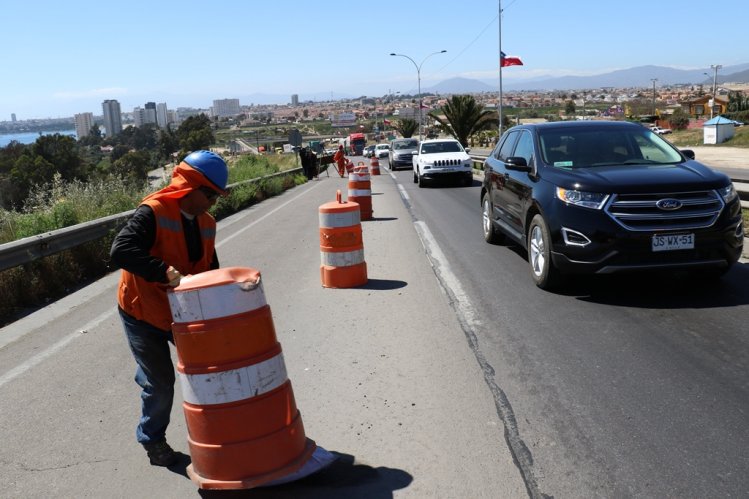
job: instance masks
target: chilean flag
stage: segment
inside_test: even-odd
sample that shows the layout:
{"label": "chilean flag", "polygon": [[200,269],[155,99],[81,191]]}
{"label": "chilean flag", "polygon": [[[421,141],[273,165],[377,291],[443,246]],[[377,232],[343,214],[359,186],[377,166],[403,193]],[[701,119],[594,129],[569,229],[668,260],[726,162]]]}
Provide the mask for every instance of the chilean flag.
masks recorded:
{"label": "chilean flag", "polygon": [[384,119],[383,120],[383,124],[385,125],[389,125],[391,124],[390,120]]}
{"label": "chilean flag", "polygon": [[523,63],[518,56],[507,56],[504,52],[500,52],[500,66],[503,67],[518,65],[523,65]]}

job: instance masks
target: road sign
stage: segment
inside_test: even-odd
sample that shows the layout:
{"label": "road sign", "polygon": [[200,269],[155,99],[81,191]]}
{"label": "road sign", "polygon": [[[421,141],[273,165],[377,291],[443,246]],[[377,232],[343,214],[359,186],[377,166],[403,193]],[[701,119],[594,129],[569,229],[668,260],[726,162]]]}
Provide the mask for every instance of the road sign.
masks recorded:
{"label": "road sign", "polygon": [[302,145],[302,136],[301,132],[297,129],[293,129],[289,131],[289,136],[288,140],[291,145],[296,146],[298,147]]}

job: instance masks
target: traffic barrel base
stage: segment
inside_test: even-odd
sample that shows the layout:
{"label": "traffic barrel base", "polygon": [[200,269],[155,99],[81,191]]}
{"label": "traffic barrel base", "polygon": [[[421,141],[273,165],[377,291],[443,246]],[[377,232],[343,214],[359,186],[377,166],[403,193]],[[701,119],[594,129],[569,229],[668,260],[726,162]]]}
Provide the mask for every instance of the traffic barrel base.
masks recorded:
{"label": "traffic barrel base", "polygon": [[336,288],[350,288],[368,283],[366,264],[364,260],[364,250],[362,237],[360,207],[356,202],[342,202],[340,189],[335,201],[324,204],[319,207],[320,239],[321,263],[320,272],[323,287]]}
{"label": "traffic barrel base", "polygon": [[200,488],[232,489],[253,487],[297,473],[315,451],[316,444],[306,437],[301,416],[295,403],[291,383],[288,379],[281,346],[276,337],[270,308],[266,303],[259,272],[249,268],[231,267],[214,270],[183,278],[179,286],[168,293],[174,323],[172,328],[179,361],[177,365],[184,402],[183,406],[188,432],[188,442],[192,460],[187,472]]}

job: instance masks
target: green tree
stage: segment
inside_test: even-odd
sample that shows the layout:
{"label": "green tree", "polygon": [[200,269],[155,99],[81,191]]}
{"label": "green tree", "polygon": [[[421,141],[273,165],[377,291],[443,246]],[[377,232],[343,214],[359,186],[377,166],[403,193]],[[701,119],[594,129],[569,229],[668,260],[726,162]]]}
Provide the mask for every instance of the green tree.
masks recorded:
{"label": "green tree", "polygon": [[569,116],[571,116],[575,114],[576,108],[575,104],[573,100],[567,100],[565,104],[565,114]]}
{"label": "green tree", "polygon": [[[87,176],[84,166],[78,154],[77,144],[74,138],[66,135],[56,134],[40,136],[31,147],[32,156],[40,156],[47,162],[53,165],[53,170],[59,172],[63,180],[70,180],[77,179],[85,180]],[[47,183],[52,181],[52,176],[45,178],[42,183]]]}
{"label": "green tree", "polygon": [[150,166],[150,154],[146,151],[134,151],[127,153],[112,163],[111,172],[116,175],[129,179],[136,180],[146,180]]}
{"label": "green tree", "polygon": [[161,130],[159,133],[158,147],[159,157],[162,159],[170,159],[172,154],[173,153],[179,151],[179,140],[177,135],[172,131],[169,125],[165,130]]}
{"label": "green tree", "polygon": [[683,130],[687,128],[689,123],[689,117],[687,113],[681,108],[676,108],[668,120],[672,129],[679,130]]}
{"label": "green tree", "polygon": [[449,133],[461,143],[464,147],[468,145],[468,138],[475,133],[488,128],[492,125],[492,118],[493,112],[486,109],[476,101],[474,97],[470,95],[455,95],[440,109],[444,117],[432,112],[428,115],[439,122],[444,130]]}
{"label": "green tree", "polygon": [[401,135],[406,138],[411,138],[418,129],[418,121],[408,118],[404,118],[395,122],[394,129]]}
{"label": "green tree", "polygon": [[199,114],[201,115],[188,117],[179,127],[176,133],[182,153],[199,150],[206,149],[215,142],[211,120],[204,114]]}

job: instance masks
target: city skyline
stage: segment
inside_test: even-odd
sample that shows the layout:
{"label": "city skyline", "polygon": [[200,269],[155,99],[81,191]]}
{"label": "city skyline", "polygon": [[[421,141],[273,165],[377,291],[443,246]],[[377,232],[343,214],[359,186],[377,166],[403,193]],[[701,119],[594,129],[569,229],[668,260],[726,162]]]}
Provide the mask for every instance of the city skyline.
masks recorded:
{"label": "city skyline", "polygon": [[[15,48],[7,54],[6,66],[14,77],[4,79],[0,96],[0,121],[37,119],[67,117],[86,112],[100,113],[103,100],[118,100],[124,113],[148,102],[167,102],[171,110],[181,107],[209,108],[215,99],[237,99],[246,107],[254,94],[282,95],[289,103],[293,94],[329,96],[381,96],[398,91],[407,92],[417,88],[417,63],[421,63],[420,82],[423,89],[437,82],[458,77],[492,82],[498,79],[498,0],[467,0],[460,9],[419,1],[403,4],[388,0],[377,3],[377,7],[334,0],[322,6],[299,1],[283,0],[266,5],[224,0],[210,14],[196,12],[170,0],[156,3],[137,0],[119,6],[76,0],[63,4],[51,3],[43,9],[34,4],[16,2],[4,7],[6,26],[0,34],[0,44]],[[605,3],[580,0],[562,3],[549,0],[502,0],[502,51],[520,57],[525,65],[503,69],[503,81],[508,84],[547,76],[588,75],[643,65],[656,65],[684,69],[708,68],[712,64],[732,65],[746,63],[745,49],[749,35],[739,30],[724,36],[714,13],[707,14],[696,3],[672,0]],[[722,4],[719,16],[742,11],[743,2],[728,0]],[[402,57],[389,57],[391,52],[410,56],[414,63]],[[146,28],[150,21],[160,29]]]}

